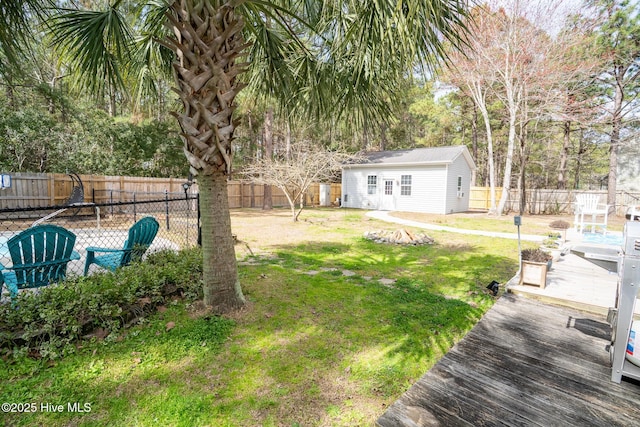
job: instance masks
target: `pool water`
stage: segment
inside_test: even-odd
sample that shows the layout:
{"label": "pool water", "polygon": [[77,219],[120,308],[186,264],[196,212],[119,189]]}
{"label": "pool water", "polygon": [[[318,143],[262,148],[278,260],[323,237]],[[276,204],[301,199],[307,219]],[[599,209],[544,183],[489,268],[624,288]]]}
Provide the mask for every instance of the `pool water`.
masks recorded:
{"label": "pool water", "polygon": [[582,237],[583,242],[586,243],[603,244],[607,245],[622,246],[623,244],[623,238],[622,234],[614,233],[607,233],[606,235],[595,233],[584,233]]}

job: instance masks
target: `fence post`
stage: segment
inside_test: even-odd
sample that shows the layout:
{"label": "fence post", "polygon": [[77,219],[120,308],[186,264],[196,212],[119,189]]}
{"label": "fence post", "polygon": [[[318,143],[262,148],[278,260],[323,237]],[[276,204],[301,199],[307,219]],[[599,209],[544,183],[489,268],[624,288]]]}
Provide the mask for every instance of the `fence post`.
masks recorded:
{"label": "fence post", "polygon": [[113,189],[110,189],[110,202],[111,204],[110,209],[111,217],[113,217]]}
{"label": "fence post", "polygon": [[136,194],[137,193],[133,192],[133,200],[134,218],[134,222],[137,222],[137,209],[136,198]]}
{"label": "fence post", "polygon": [[186,208],[186,220],[187,218],[186,225],[186,248],[190,247],[189,238],[190,217],[190,213],[189,198],[188,193],[189,185],[185,184],[183,185],[184,189]]}
{"label": "fence post", "polygon": [[166,228],[168,232],[170,230],[169,213],[169,207],[168,194],[168,190],[165,189],[165,210],[166,224]]}
{"label": "fence post", "polygon": [[197,242],[198,246],[202,247],[202,240],[201,219],[200,200],[199,191],[197,194],[197,219],[198,235]]}

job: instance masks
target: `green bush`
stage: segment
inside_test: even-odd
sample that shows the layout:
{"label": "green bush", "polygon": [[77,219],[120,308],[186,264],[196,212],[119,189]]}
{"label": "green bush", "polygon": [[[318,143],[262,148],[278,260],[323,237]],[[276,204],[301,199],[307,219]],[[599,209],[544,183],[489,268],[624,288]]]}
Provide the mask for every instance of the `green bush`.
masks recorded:
{"label": "green bush", "polygon": [[147,260],[118,270],[114,273],[101,273],[86,277],[73,277],[59,284],[41,288],[33,292],[21,292],[13,304],[9,302],[0,304],[0,353],[24,354],[28,353],[51,359],[61,357],[75,350],[74,343],[92,331],[101,330],[101,334],[108,337],[115,334],[128,322],[160,305],[173,296],[180,295],[190,302],[202,297],[202,257],[199,248],[177,252],[163,251],[150,255]]}

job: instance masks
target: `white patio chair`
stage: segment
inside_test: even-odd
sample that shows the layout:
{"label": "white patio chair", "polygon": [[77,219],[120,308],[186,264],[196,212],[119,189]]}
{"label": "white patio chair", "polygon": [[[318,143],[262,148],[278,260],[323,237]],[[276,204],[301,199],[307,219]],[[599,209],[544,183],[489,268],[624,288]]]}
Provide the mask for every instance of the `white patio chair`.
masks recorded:
{"label": "white patio chair", "polygon": [[577,232],[583,233],[586,226],[590,226],[591,232],[595,232],[596,227],[601,227],[603,231],[603,234],[606,234],[606,230],[608,218],[609,205],[599,203],[599,194],[578,194],[576,197],[575,209],[574,226]]}

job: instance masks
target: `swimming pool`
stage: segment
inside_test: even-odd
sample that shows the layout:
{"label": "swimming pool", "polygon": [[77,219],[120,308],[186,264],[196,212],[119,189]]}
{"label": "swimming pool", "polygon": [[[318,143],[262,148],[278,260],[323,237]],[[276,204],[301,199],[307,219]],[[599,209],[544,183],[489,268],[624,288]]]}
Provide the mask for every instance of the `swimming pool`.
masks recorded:
{"label": "swimming pool", "polygon": [[617,246],[623,246],[623,238],[622,233],[610,232],[606,234],[592,233],[583,233],[582,238],[583,243],[588,243],[608,245]]}

